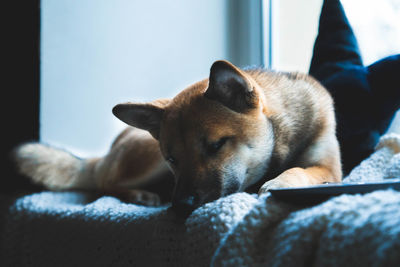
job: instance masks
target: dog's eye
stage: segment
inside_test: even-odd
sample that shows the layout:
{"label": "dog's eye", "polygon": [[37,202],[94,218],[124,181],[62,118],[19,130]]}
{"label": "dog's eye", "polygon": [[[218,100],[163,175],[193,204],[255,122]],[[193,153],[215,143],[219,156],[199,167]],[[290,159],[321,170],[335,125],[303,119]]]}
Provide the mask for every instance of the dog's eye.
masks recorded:
{"label": "dog's eye", "polygon": [[225,144],[229,138],[230,137],[223,137],[216,142],[210,143],[207,148],[208,152],[211,154],[213,154],[219,151]]}
{"label": "dog's eye", "polygon": [[169,155],[166,159],[167,161],[173,165],[176,165],[177,163],[176,159],[174,157],[170,156]]}

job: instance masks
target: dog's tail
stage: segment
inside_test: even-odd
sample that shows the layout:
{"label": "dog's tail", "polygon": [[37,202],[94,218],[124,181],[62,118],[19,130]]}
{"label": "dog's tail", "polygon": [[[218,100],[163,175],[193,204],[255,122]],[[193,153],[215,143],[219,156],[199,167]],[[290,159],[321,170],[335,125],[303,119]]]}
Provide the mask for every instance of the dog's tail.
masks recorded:
{"label": "dog's tail", "polygon": [[95,166],[99,159],[95,158],[91,159],[81,159],[63,150],[58,149],[45,145],[37,143],[27,143],[16,148],[13,155],[16,162],[18,171],[22,174],[31,178],[34,183],[43,185],[49,189],[53,190],[76,189],[94,189],[97,187],[94,173]]}

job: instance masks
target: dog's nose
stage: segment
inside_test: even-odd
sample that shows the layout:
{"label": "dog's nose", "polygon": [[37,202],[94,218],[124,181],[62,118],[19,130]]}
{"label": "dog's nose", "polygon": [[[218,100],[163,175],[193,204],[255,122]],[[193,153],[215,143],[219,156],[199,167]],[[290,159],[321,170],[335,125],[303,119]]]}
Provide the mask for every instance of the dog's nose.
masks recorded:
{"label": "dog's nose", "polygon": [[174,201],[172,203],[172,209],[178,216],[182,217],[187,218],[197,206],[198,204],[197,198],[194,196],[183,197],[185,198],[174,199]]}

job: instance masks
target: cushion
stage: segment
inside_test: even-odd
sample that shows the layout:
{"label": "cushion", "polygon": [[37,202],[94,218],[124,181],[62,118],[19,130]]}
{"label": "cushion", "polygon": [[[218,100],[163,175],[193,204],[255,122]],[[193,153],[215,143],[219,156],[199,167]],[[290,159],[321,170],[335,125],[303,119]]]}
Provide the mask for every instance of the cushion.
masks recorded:
{"label": "cushion", "polygon": [[339,0],[325,0],[321,11],[318,34],[315,43],[309,73],[322,83],[329,91],[334,98],[337,123],[337,135],[341,150],[343,169],[345,174],[349,173],[353,168],[372,153],[380,137],[387,131],[396,112],[400,107],[400,85],[396,80],[396,74],[400,74],[400,55],[395,55],[384,58],[375,63],[364,67],[356,38]]}

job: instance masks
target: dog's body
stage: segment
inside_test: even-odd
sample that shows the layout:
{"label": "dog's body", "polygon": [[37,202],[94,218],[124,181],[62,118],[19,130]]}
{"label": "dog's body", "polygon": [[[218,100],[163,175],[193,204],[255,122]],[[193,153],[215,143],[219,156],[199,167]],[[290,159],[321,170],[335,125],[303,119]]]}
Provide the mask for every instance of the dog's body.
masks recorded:
{"label": "dog's body", "polygon": [[275,73],[260,69],[242,70],[225,61],[217,61],[212,65],[209,78],[191,85],[171,100],[160,100],[146,104],[129,103],[117,105],[113,110],[116,116],[131,126],[120,134],[105,157],[94,159],[80,160],[65,152],[38,144],[27,144],[19,147],[16,154],[20,171],[51,189],[71,189],[76,188],[108,191],[131,192],[134,199],[144,198],[144,202],[156,202],[156,196],[138,191],[127,191],[128,188],[138,188],[148,181],[161,178],[172,172],[176,181],[172,204],[179,209],[190,210],[202,204],[238,191],[253,190],[263,193],[272,188],[305,186],[327,182],[339,182],[342,176],[338,143],[335,134],[335,123],[333,103],[329,94],[317,81],[305,74],[289,73]]}

